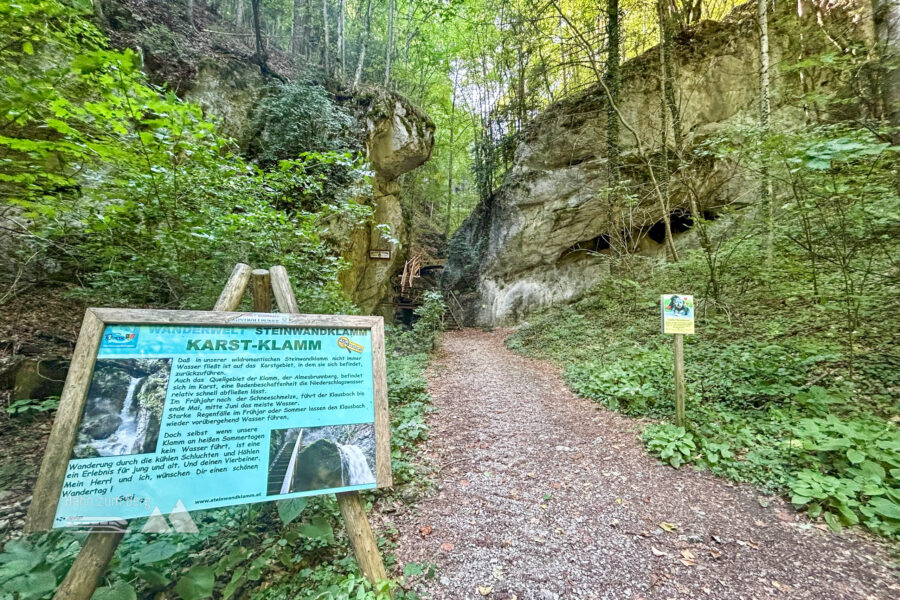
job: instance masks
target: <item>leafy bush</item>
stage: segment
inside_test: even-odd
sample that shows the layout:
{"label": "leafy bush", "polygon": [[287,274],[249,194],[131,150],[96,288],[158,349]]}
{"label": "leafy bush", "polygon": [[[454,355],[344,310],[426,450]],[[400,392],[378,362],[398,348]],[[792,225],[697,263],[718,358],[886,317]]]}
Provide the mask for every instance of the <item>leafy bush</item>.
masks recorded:
{"label": "leafy bush", "polygon": [[358,149],[360,144],[352,134],[352,129],[355,123],[351,115],[335,104],[327,91],[319,85],[300,82],[280,84],[273,88],[259,105],[254,115],[254,121],[257,131],[250,149],[265,164],[271,164],[282,159],[294,159],[306,152],[322,152]]}
{"label": "leafy bush", "polygon": [[432,352],[437,346],[444,327],[444,317],[446,309],[441,292],[427,291],[424,295],[424,302],[413,311],[416,319],[411,330],[403,332],[397,332],[391,348],[399,354],[411,354]]}
{"label": "leafy bush", "polygon": [[684,427],[678,427],[667,424],[649,425],[642,434],[649,451],[675,468],[679,467],[683,464],[691,462],[696,448],[693,435],[686,431]]}

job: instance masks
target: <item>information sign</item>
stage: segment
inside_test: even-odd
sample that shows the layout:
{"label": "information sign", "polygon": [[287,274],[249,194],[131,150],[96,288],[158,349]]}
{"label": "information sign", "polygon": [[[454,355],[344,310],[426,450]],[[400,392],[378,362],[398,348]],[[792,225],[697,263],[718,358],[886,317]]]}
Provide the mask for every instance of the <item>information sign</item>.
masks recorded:
{"label": "information sign", "polygon": [[[78,422],[53,425],[71,430],[71,451],[57,498],[42,500],[57,502],[52,527],[64,527],[149,516],[156,511],[190,510],[390,486],[389,430],[385,386],[383,324],[381,317],[175,311],[89,309],[89,316],[100,321],[90,352],[77,352],[71,370],[87,374],[66,383],[79,388],[63,396],[58,419]],[[93,364],[76,364],[79,358]]]}
{"label": "information sign", "polygon": [[689,295],[682,295],[670,294],[661,296],[660,304],[662,328],[662,333],[667,334],[694,334],[694,305],[693,296]]}

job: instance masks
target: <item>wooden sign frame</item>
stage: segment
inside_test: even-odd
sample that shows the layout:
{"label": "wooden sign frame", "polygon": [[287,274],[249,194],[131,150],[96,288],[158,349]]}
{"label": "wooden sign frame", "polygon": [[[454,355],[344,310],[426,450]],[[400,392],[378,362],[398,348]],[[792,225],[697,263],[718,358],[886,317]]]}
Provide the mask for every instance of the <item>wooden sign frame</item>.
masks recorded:
{"label": "wooden sign frame", "polygon": [[[385,358],[384,353],[384,326],[382,317],[202,311],[177,311],[141,309],[88,308],[86,312],[47,447],[36,485],[28,517],[28,531],[51,529],[56,512],[69,462],[73,451],[104,329],[108,325],[170,325],[222,327],[258,327],[262,326],[366,329],[371,332],[374,405],[376,488],[392,486],[390,447],[390,423],[388,411]],[[273,500],[268,498],[259,502]]]}

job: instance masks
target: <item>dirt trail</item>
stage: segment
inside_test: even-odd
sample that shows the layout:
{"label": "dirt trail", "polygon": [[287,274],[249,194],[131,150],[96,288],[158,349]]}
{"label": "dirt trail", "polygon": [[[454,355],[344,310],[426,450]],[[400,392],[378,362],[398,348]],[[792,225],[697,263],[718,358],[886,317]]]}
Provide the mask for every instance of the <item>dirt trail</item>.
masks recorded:
{"label": "dirt trail", "polygon": [[[889,569],[887,547],[856,531],[835,535],[814,527],[781,501],[690,469],[674,470],[649,457],[639,444],[637,423],[571,394],[552,365],[511,354],[502,343],[507,332],[466,331],[445,334],[443,349],[428,371],[429,387],[438,411],[431,417],[432,433],[427,452],[438,472],[439,493],[418,503],[414,511],[394,515],[400,542],[398,554],[402,561],[431,561],[439,566],[439,576],[425,584],[431,598],[552,599],[734,599],[791,598],[887,600],[900,597],[900,579]],[[677,529],[666,532],[659,523],[672,523]]]}

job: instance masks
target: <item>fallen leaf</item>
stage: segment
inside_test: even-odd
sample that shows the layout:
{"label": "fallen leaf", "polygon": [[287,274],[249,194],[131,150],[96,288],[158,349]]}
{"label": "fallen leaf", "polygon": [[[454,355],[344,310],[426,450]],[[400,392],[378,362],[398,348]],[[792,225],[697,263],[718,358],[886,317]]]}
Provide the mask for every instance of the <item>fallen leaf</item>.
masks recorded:
{"label": "fallen leaf", "polygon": [[681,559],[680,562],[686,566],[693,566],[695,563],[695,561],[687,559]]}
{"label": "fallen leaf", "polygon": [[459,482],[459,485],[463,487],[466,487],[470,485],[470,481],[465,479],[461,479]]}
{"label": "fallen leaf", "polygon": [[534,472],[529,472],[528,474],[527,472],[527,477],[532,478],[536,477]]}
{"label": "fallen leaf", "polygon": [[452,551],[454,547],[454,543],[446,542],[440,545],[440,547],[442,551],[448,552]]}
{"label": "fallen leaf", "polygon": [[651,545],[651,550],[653,554],[653,555],[658,556],[671,556],[671,555],[665,552],[661,551],[656,548],[652,546]]}
{"label": "fallen leaf", "polygon": [[658,524],[660,528],[668,532],[672,532],[676,530],[677,530],[678,526],[675,524],[667,522],[662,522]]}
{"label": "fallen leaf", "polygon": [[768,499],[762,498],[758,498],[758,502],[761,507],[765,508],[769,507],[770,503]]}
{"label": "fallen leaf", "polygon": [[759,548],[760,550],[760,544],[751,539],[748,541],[748,545],[754,549],[758,550]]}
{"label": "fallen leaf", "polygon": [[509,547],[512,545],[512,541],[507,539],[505,539],[501,541],[501,546],[505,548],[505,547]]}
{"label": "fallen leaf", "polygon": [[492,587],[490,586],[478,586],[477,590],[478,590],[479,594],[483,596],[488,596],[492,591]]}
{"label": "fallen leaf", "polygon": [[789,592],[792,588],[789,586],[785,584],[781,583],[776,580],[772,580],[772,585],[779,590],[785,592]]}
{"label": "fallen leaf", "polygon": [[681,550],[681,555],[686,559],[690,560],[694,560],[695,558],[694,554],[688,549],[683,549],[685,550]]}
{"label": "fallen leaf", "polygon": [[550,486],[551,488],[556,489],[560,489],[562,486],[562,484],[558,483],[551,483]]}
{"label": "fallen leaf", "polygon": [[616,519],[609,523],[611,527],[615,527],[619,525],[619,521],[620,520]]}
{"label": "fallen leaf", "polygon": [[710,553],[713,558],[718,558],[722,553],[721,551],[715,548],[710,548]]}
{"label": "fallen leaf", "polygon": [[419,529],[419,533],[424,537],[428,536],[429,535],[433,532],[433,528],[430,526],[424,526]]}

